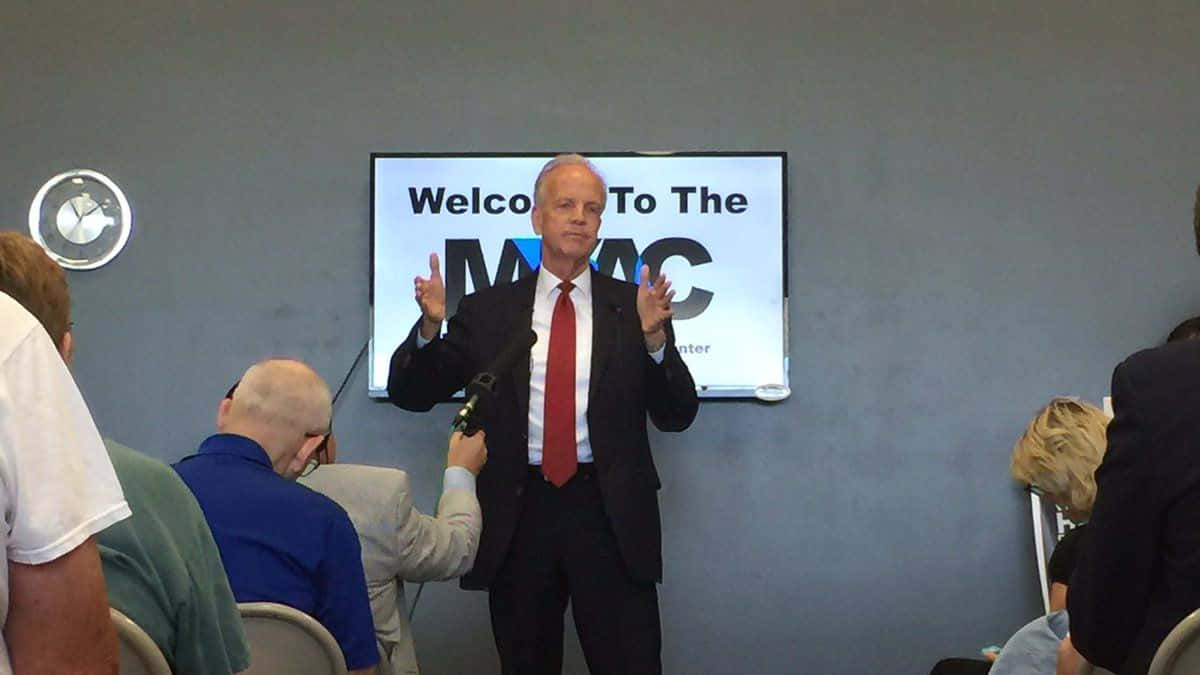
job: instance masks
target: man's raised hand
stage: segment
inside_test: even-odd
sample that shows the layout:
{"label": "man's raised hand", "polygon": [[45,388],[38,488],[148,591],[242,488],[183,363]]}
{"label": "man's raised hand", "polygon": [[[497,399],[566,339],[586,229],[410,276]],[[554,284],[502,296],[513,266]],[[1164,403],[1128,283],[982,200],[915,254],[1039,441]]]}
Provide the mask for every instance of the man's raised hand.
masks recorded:
{"label": "man's raised hand", "polygon": [[647,349],[652,352],[658,351],[666,342],[665,323],[673,315],[671,301],[676,293],[670,289],[670,283],[661,272],[653,285],[649,284],[649,266],[643,265],[640,271],[640,279],[637,292],[637,309]]}
{"label": "man's raised hand", "polygon": [[421,310],[423,319],[420,331],[422,337],[426,340],[432,340],[439,334],[446,311],[446,297],[445,286],[440,271],[439,259],[436,253],[431,253],[429,258],[430,272],[430,278],[423,278],[418,276],[414,278],[414,297]]}

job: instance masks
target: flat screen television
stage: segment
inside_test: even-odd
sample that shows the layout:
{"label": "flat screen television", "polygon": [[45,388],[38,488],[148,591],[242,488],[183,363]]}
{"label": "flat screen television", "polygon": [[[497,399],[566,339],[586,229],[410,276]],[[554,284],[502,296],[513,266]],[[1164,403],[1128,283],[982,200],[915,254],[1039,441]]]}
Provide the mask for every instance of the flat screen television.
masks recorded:
{"label": "flat screen television", "polygon": [[[666,274],[677,293],[674,300],[676,343],[703,397],[755,397],[774,400],[788,395],[787,286],[787,193],[786,152],[683,152],[679,153],[587,153],[608,185],[608,198],[591,264],[602,273],[635,282],[642,263]],[[447,290],[447,311],[452,314],[460,297],[484,286],[509,282],[537,270],[541,243],[532,228],[533,182],[550,153],[372,153],[371,158],[371,344],[369,366],[369,394],[385,398],[389,359],[420,315],[413,297],[413,277],[429,275],[428,254],[438,252]]]}

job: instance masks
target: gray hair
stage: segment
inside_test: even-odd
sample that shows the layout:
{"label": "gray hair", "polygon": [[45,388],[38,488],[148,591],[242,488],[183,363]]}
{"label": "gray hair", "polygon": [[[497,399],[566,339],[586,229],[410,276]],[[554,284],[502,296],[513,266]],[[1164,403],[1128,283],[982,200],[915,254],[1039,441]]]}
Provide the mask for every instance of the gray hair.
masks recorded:
{"label": "gray hair", "polygon": [[330,425],[332,399],[327,385],[312,368],[300,361],[285,359],[273,359],[260,362],[250,367],[242,377],[233,396],[229,415],[284,432],[300,434],[323,433]]}
{"label": "gray hair", "polygon": [[606,203],[607,191],[607,183],[593,164],[583,155],[576,153],[558,154],[547,162],[540,171],[535,181],[534,188],[534,197],[535,205],[541,205],[544,201],[544,180],[547,175],[556,169],[565,166],[582,166],[588,169],[601,183],[603,189],[604,199],[602,206]]}

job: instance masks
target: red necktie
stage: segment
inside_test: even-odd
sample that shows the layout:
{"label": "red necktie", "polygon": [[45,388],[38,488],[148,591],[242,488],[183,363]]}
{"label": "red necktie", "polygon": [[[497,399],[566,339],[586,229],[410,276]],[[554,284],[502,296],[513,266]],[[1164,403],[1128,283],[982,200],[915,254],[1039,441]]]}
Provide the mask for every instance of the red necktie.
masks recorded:
{"label": "red necktie", "polygon": [[575,402],[575,311],[570,296],[573,283],[564,281],[557,286],[562,290],[553,309],[547,361],[543,426],[543,476],[555,486],[561,487],[576,473],[577,461]]}

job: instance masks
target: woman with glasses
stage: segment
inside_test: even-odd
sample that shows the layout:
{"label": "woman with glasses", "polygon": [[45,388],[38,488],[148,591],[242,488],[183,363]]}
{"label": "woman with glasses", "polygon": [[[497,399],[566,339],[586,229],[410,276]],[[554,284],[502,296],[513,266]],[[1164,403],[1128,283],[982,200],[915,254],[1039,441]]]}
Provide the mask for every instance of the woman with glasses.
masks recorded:
{"label": "woman with glasses", "polygon": [[1050,613],[1035,619],[1018,630],[1000,651],[987,659],[945,659],[935,666],[930,675],[996,675],[1054,673],[1059,645],[1068,632],[1066,600],[1069,579],[1087,535],[1086,524],[1097,492],[1093,475],[1105,452],[1108,417],[1098,408],[1077,398],[1056,397],[1037,412],[1015,444],[1011,460],[1012,476],[1062,510],[1064,515],[1075,525],[1056,546],[1047,567],[1050,583]]}

